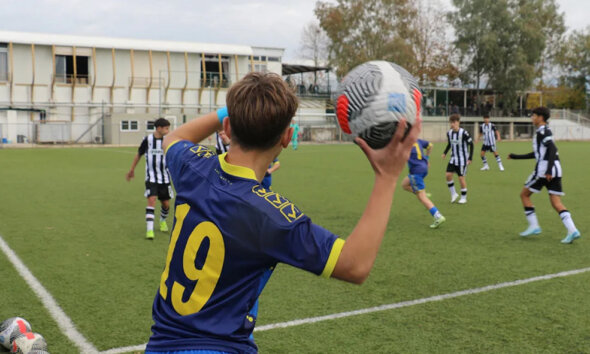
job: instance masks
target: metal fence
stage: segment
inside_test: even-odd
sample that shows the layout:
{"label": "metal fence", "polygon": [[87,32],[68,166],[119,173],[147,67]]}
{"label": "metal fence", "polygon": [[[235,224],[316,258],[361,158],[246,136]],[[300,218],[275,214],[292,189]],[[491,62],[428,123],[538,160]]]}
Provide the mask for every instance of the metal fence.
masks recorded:
{"label": "metal fence", "polygon": [[[149,125],[144,122],[132,127],[121,127],[119,123],[115,125],[107,125],[101,115],[97,116],[88,123],[81,123],[65,121],[30,121],[14,124],[0,123],[0,144],[7,145],[13,147],[32,145],[91,144],[126,145],[130,146],[138,144],[143,136],[150,134],[153,130],[148,129]],[[353,137],[342,132],[339,128],[334,114],[299,114],[294,117],[294,122],[298,123],[300,130],[299,140],[303,142],[320,143],[328,143],[351,142]],[[590,140],[590,120],[575,113],[565,111],[560,113],[554,111],[550,124],[555,140]],[[509,119],[492,119],[504,140],[521,140],[530,139],[534,132],[534,127],[527,118]],[[421,138],[432,141],[446,141],[446,133],[450,127],[446,117],[424,117]],[[461,126],[469,132],[473,137],[478,138],[480,118],[462,118]],[[209,137],[204,143],[214,144],[213,138]]]}

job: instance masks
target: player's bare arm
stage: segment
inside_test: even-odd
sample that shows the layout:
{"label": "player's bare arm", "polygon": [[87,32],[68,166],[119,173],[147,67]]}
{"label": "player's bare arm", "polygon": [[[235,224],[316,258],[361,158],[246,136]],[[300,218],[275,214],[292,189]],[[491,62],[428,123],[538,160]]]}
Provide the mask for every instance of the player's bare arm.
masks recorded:
{"label": "player's bare arm", "polygon": [[346,241],[334,270],[332,276],[339,279],[359,284],[363,283],[368,276],[376,258],[379,247],[384,236],[389,217],[395,189],[398,178],[408,159],[413,145],[417,140],[421,127],[421,121],[417,121],[404,140],[403,133],[407,125],[406,121],[402,120],[389,144],[382,149],[372,150],[365,141],[359,138],[355,140],[367,157],[375,173],[375,183],[367,205],[359,221]]}
{"label": "player's bare arm", "polygon": [[133,178],[134,178],[134,171],[141,157],[139,154],[136,154],[133,161],[130,169],[126,175],[126,180],[129,181]]}
{"label": "player's bare arm", "polygon": [[[198,143],[217,131],[220,127],[220,121],[217,112],[214,111],[202,116],[182,125],[170,133],[166,135],[163,141],[163,147],[165,151],[169,145],[178,140],[187,140],[194,143]],[[228,125],[229,125],[229,121],[225,119]]]}

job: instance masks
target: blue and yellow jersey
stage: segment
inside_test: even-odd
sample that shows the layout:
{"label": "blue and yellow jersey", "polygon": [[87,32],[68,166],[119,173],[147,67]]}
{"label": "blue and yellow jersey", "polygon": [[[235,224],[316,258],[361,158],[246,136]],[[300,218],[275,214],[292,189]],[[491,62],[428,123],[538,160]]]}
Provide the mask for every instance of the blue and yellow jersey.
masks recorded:
{"label": "blue and yellow jersey", "polygon": [[276,193],[265,189],[258,183],[252,170],[227,163],[224,154],[217,155],[204,146],[185,141],[178,141],[170,146],[166,153],[168,168],[177,193],[174,224],[160,285],[154,301],[152,335],[147,346],[147,351],[212,350],[246,353],[255,353],[257,348],[251,335],[255,325],[257,300],[272,269],[279,261],[330,278],[345,241],[325,229],[313,223],[303,212],[287,199]]}
{"label": "blue and yellow jersey", "polygon": [[408,159],[409,174],[424,174],[424,175],[428,173],[428,162],[426,152],[427,149],[433,145],[430,142],[420,139],[419,138],[412,148],[409,160]]}

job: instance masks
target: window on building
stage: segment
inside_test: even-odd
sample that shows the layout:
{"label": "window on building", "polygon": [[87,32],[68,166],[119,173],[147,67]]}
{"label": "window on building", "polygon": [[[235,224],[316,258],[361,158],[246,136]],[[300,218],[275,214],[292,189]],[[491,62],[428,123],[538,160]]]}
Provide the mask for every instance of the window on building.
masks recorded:
{"label": "window on building", "polygon": [[[205,55],[204,60],[204,71],[205,72],[201,71],[201,81],[202,87],[229,87],[229,56],[221,56],[221,63],[218,55]],[[203,62],[201,62],[201,70],[203,70]]]}
{"label": "window on building", "polygon": [[155,121],[147,121],[146,124],[146,129],[147,131],[151,131],[155,130],[155,126],[154,125]]}
{"label": "window on building", "polygon": [[55,72],[56,82],[65,83],[72,83],[74,82],[84,84],[88,84],[89,80],[89,56],[75,56],[75,74],[74,71],[74,56],[70,55],[56,55],[56,62]]}
{"label": "window on building", "polygon": [[5,43],[0,43],[0,81],[8,81],[8,51],[7,44]]}
{"label": "window on building", "polygon": [[139,125],[137,120],[122,120],[121,122],[120,131],[138,131],[139,129],[138,130]]}
{"label": "window on building", "polygon": [[268,61],[275,61],[270,59],[280,59],[275,57],[259,56],[253,56],[251,57],[252,61],[252,65],[249,66],[249,71],[260,72],[267,72],[268,70],[268,64],[267,66]]}

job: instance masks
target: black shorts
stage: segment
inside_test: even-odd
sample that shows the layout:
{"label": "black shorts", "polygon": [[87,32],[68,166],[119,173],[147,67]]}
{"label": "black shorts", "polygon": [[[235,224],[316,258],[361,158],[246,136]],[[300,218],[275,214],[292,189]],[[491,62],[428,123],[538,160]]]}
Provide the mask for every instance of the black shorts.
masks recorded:
{"label": "black shorts", "polygon": [[159,184],[146,181],[145,184],[146,189],[144,195],[146,197],[157,196],[160,201],[169,200],[173,198],[174,194],[172,188],[170,184]]}
{"label": "black shorts", "polygon": [[549,194],[557,195],[561,196],[565,194],[562,189],[561,177],[554,177],[549,181],[543,176],[542,178],[538,177],[534,171],[529,177],[525,183],[525,187],[526,187],[532,192],[537,193],[541,191],[543,187],[547,188]]}
{"label": "black shorts", "polygon": [[482,145],[481,150],[485,152],[485,151],[496,152],[496,146],[494,145]]}
{"label": "black shorts", "polygon": [[448,163],[447,167],[446,172],[452,173],[456,173],[459,176],[464,176],[466,173],[467,169],[467,165],[456,165],[449,163]]}

